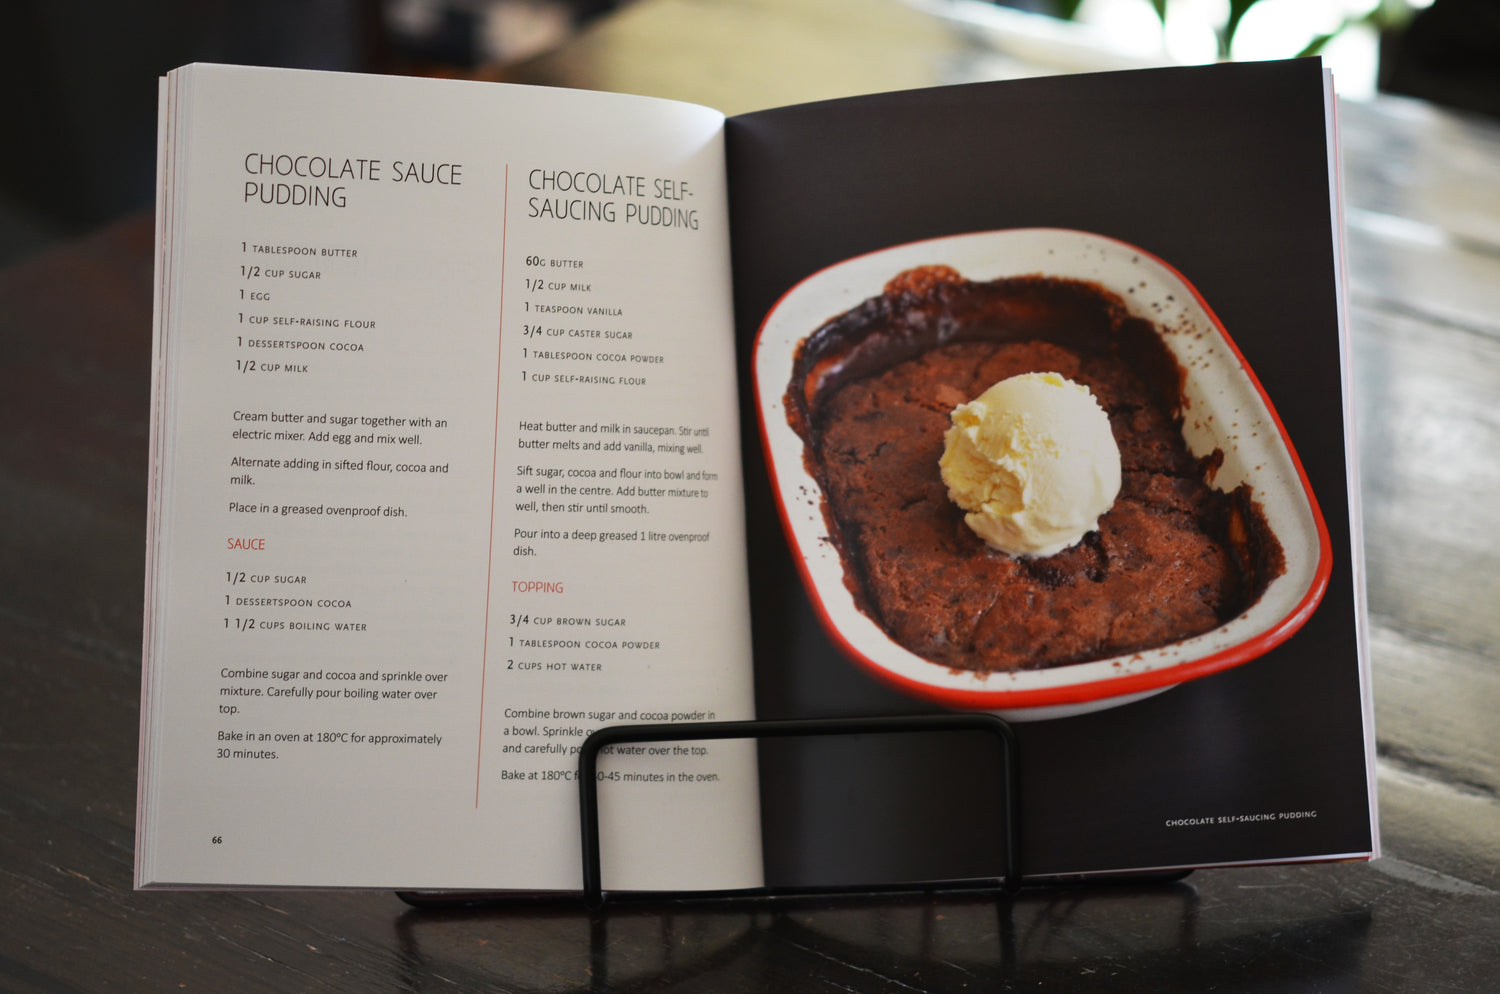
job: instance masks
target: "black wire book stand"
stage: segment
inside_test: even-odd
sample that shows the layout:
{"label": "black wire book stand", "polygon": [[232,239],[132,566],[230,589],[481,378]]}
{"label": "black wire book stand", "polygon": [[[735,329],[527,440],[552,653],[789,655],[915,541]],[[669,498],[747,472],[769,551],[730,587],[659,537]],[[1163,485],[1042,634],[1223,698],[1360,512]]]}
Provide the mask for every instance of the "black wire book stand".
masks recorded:
{"label": "black wire book stand", "polygon": [[[589,909],[600,909],[608,899],[628,897],[650,900],[688,900],[777,898],[845,893],[874,894],[943,889],[996,890],[1012,895],[1021,888],[1017,738],[1009,724],[996,716],[983,713],[952,713],[929,715],[613,725],[596,729],[580,746],[578,770],[583,897]],[[629,743],[739,739],[754,739],[912,733],[960,733],[980,731],[991,735],[1000,749],[1003,769],[1001,822],[1004,836],[1000,846],[1000,876],[925,884],[908,882],[833,888],[765,888],[729,891],[659,891],[616,893],[605,892],[602,883],[599,816],[598,767],[600,753],[611,746]],[[449,908],[534,900],[543,895],[527,894],[408,891],[397,893],[404,902],[419,908]],[[544,895],[550,899],[568,895]]]}
{"label": "black wire book stand", "polygon": [[[968,882],[970,886],[999,887],[1012,894],[1020,888],[1020,845],[1018,795],[1018,766],[1016,736],[1008,724],[996,716],[977,712],[936,715],[673,723],[606,726],[587,736],[580,749],[579,764],[580,809],[584,900],[591,908],[601,907],[607,898],[601,880],[597,762],[601,751],[613,745],[645,742],[747,739],[931,732],[986,732],[994,736],[1003,753],[1003,837],[1000,878]],[[742,896],[776,896],[803,892],[764,889],[750,892],[734,892]],[[912,884],[858,888],[866,893],[897,889],[912,890]],[[713,897],[712,893],[665,894],[652,891],[651,897]]]}

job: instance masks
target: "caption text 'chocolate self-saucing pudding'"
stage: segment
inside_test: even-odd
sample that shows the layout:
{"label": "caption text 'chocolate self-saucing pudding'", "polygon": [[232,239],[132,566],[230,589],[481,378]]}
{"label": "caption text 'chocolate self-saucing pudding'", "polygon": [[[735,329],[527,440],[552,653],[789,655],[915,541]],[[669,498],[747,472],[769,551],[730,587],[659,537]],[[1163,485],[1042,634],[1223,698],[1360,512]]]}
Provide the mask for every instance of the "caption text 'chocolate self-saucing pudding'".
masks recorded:
{"label": "caption text 'chocolate self-saucing pudding'", "polygon": [[1226,494],[1207,485],[1216,464],[1190,455],[1179,425],[1181,371],[1152,322],[1131,315],[1119,297],[1094,283],[1034,275],[971,283],[949,267],[929,266],[902,272],[878,295],[825,323],[799,344],[785,401],[788,420],[805,444],[805,464],[823,490],[825,514],[855,600],[895,641],[920,657],[958,669],[984,672],[1058,666],[1157,648],[1211,630],[1246,609],[1283,569],[1283,554],[1246,485]]}

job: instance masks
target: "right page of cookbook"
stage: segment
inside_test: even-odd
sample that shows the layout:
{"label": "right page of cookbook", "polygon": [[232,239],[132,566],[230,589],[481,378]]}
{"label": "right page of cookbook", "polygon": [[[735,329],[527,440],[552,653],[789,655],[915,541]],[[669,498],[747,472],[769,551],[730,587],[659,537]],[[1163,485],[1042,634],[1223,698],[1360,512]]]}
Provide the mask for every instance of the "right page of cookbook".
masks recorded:
{"label": "right page of cookbook", "polygon": [[[1067,700],[1066,706],[995,708],[1019,720],[1021,871],[1029,877],[1377,855],[1368,672],[1362,660],[1358,509],[1347,420],[1335,136],[1330,80],[1316,59],[1007,81],[857,98],[732,117],[727,127],[759,716],[870,715],[988,706],[997,688],[1052,681],[1020,703]],[[970,734],[762,744],[762,804],[768,885],[811,886],[995,876],[1003,831],[997,750]],[[940,470],[951,412],[1003,377],[1049,372],[1085,385],[1106,411],[1120,454],[1119,496],[1083,539],[1063,551],[1010,555],[978,543]],[[1237,638],[1240,616],[1268,609],[1278,576],[1310,575],[1267,634]],[[1129,674],[1222,635],[1176,681]],[[887,667],[864,639],[887,640],[934,675]],[[1264,410],[1250,419],[1214,393],[1248,392]],[[1290,497],[1263,469],[1272,456],[1290,467]],[[1276,523],[1289,500],[1314,527],[1301,531]],[[1078,690],[1067,685],[1089,668],[1118,668]],[[832,580],[812,577],[819,559],[832,561]],[[956,674],[967,690],[931,692]]]}

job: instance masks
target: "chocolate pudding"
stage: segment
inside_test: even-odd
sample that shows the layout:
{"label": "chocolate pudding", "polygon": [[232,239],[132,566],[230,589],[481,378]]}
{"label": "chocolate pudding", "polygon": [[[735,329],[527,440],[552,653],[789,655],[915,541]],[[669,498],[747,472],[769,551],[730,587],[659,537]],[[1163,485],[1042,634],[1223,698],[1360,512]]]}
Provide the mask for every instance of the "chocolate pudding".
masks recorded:
{"label": "chocolate pudding", "polygon": [[[800,344],[786,398],[789,422],[805,442],[805,462],[824,492],[824,512],[857,604],[897,642],[919,656],[954,668],[984,672],[1058,666],[1157,648],[1211,630],[1244,610],[1285,567],[1281,550],[1246,485],[1226,495],[1206,483],[1218,462],[1193,458],[1181,436],[1181,371],[1153,323],[1131,315],[1119,297],[1094,283],[1033,275],[972,283],[947,267],[924,267],[901,273],[878,295],[824,324]],[[1087,387],[1105,410],[1121,456],[1121,487],[1113,505],[1082,540],[1054,555],[1023,559],[990,548],[963,523],[964,512],[951,501],[938,469],[951,411],[1002,379],[1030,372],[1055,373]]]}

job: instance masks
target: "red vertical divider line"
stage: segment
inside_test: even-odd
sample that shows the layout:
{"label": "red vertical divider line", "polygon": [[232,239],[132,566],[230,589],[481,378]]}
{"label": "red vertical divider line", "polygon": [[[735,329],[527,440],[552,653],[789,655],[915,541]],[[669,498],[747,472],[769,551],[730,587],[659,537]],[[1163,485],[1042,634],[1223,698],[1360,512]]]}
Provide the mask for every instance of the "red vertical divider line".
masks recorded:
{"label": "red vertical divider line", "polygon": [[500,313],[497,325],[496,391],[495,401],[494,432],[486,588],[482,649],[482,663],[476,759],[475,808],[479,806],[482,770],[485,694],[488,665],[488,641],[493,569],[493,546],[496,482],[498,470],[499,425],[499,411],[501,384],[500,367],[500,347],[503,334],[503,309],[505,282],[506,240],[508,216],[508,162],[504,170],[502,196],[502,232],[499,303]]}

